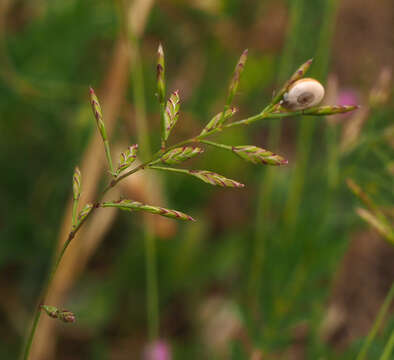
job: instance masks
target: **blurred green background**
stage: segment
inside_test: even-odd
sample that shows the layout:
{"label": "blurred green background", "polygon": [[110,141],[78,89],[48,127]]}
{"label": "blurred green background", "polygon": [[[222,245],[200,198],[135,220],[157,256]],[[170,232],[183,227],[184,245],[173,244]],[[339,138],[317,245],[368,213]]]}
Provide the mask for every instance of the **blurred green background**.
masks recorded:
{"label": "blurred green background", "polygon": [[[130,144],[137,143],[154,151],[160,146],[160,123],[156,92],[156,50],[160,41],[165,49],[168,91],[181,90],[181,117],[172,134],[172,142],[195,135],[213,115],[222,110],[233,69],[243,49],[249,48],[249,56],[235,101],[239,110],[237,120],[257,113],[270,101],[272,94],[306,59],[315,58],[309,74],[325,84],[327,104],[362,104],[362,108],[353,114],[326,118],[290,118],[283,120],[265,120],[247,127],[235,128],[215,137],[218,141],[233,145],[254,144],[283,155],[290,161],[287,167],[262,167],[243,162],[226,151],[211,148],[185,167],[212,170],[246,184],[246,190],[214,188],[195,179],[175,174],[155,174],[153,189],[146,186],[144,179],[129,186],[134,197],[186,212],[199,220],[191,224],[163,222],[152,216],[147,220],[156,242],[158,292],[160,320],[158,343],[149,337],[146,277],[144,230],[140,214],[112,213],[110,219],[100,210],[105,229],[91,227],[90,238],[99,240],[90,247],[83,235],[76,240],[84,244],[73,253],[80,268],[70,267],[70,278],[60,280],[59,305],[77,313],[76,324],[57,324],[54,319],[50,333],[38,333],[36,341],[43,346],[32,359],[163,359],[149,354],[149,346],[160,346],[175,359],[355,359],[394,280],[394,247],[357,215],[355,208],[364,206],[351,192],[345,182],[350,177],[367,193],[392,225],[393,215],[394,136],[391,67],[394,62],[393,0],[374,2],[367,0],[164,0],[155,2],[148,0],[0,0],[0,199],[0,359],[16,359],[55,251],[71,193],[71,182],[74,166],[82,163],[82,182],[95,172],[95,185],[104,186],[106,177],[102,147],[92,149],[89,166],[83,163],[97,129],[89,106],[88,87],[92,84],[103,104],[104,118],[111,112],[113,154],[114,158]],[[394,327],[394,317],[386,314],[382,328],[369,349],[368,359],[379,359]],[[147,118],[149,142],[141,143],[141,120]],[[123,38],[126,25],[135,32],[132,40]]]}

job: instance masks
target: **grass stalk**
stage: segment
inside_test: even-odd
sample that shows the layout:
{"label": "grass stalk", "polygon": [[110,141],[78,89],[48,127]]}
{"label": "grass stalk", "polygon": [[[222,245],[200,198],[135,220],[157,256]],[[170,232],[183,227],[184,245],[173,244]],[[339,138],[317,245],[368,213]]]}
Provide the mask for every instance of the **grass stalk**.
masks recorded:
{"label": "grass stalk", "polygon": [[[146,268],[147,313],[148,335],[151,341],[156,339],[159,334],[159,299],[158,290],[157,267],[156,240],[147,220],[145,218],[143,229],[143,235],[145,246]],[[134,56],[132,75],[133,93],[136,110],[136,116],[137,136],[141,151],[140,152],[144,160],[151,157],[151,149],[146,114],[146,108],[144,92],[144,85],[143,72],[140,53],[138,40],[132,37],[130,37],[133,44]],[[151,187],[150,182],[146,186]],[[143,170],[143,167],[138,168]]]}
{"label": "grass stalk", "polygon": [[[253,310],[260,302],[261,274],[265,253],[265,239],[267,222],[265,221],[270,210],[272,198],[272,192],[275,180],[275,172],[273,168],[268,168],[261,172],[259,192],[257,205],[254,238],[252,253],[252,257],[247,284],[247,297],[253,301],[251,305]],[[291,71],[291,67],[293,64],[294,55],[297,44],[297,40],[299,37],[301,20],[304,4],[304,0],[295,0],[290,3],[290,23],[287,32],[287,40],[281,58],[281,62],[279,68],[278,82],[283,82]],[[269,148],[275,150],[279,141],[281,132],[281,122],[279,118],[278,122],[272,122],[269,131],[269,141],[268,139]]]}
{"label": "grass stalk", "polygon": [[386,345],[380,358],[380,360],[390,360],[390,356],[393,351],[394,347],[394,329],[391,333],[390,337]]}
{"label": "grass stalk", "polygon": [[[288,200],[285,206],[286,239],[290,233],[294,233],[294,228],[296,224],[298,211],[297,210],[299,206],[305,182],[305,177],[309,161],[310,152],[312,147],[315,122],[313,118],[302,118],[297,143],[297,166],[291,182],[289,193]],[[326,0],[325,5],[325,9],[322,16],[323,20],[320,32],[318,46],[316,53],[316,64],[313,73],[317,78],[321,79],[326,76],[330,55],[331,45],[331,40],[334,28],[337,6],[337,0]]]}
{"label": "grass stalk", "polygon": [[[368,351],[382,324],[385,317],[389,310],[392,301],[394,297],[394,283],[393,283],[381,307],[373,325],[356,359],[357,360],[364,360],[366,357]],[[392,341],[390,337],[391,342]]]}

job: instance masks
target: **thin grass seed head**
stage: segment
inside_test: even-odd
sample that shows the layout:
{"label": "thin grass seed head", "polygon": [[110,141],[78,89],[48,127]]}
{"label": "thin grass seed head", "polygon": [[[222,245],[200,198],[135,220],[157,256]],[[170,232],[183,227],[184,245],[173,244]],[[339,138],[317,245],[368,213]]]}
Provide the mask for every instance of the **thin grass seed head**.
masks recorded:
{"label": "thin grass seed head", "polygon": [[243,188],[246,186],[245,185],[241,183],[218,174],[211,171],[203,170],[189,170],[188,172],[189,174],[198,178],[206,183],[216,186],[227,187],[239,188]]}
{"label": "thin grass seed head", "polygon": [[52,318],[58,318],[58,315],[59,311],[55,306],[45,305],[41,305],[40,307],[46,314]]}
{"label": "thin grass seed head", "polygon": [[215,129],[223,124],[229,119],[238,111],[236,107],[231,107],[231,108],[223,112],[221,112],[214,116],[208,123],[202,131],[200,135],[206,134],[207,133]]}
{"label": "thin grass seed head", "polygon": [[76,321],[76,317],[74,313],[68,310],[61,310],[63,311],[59,311],[58,318],[60,320],[64,322],[65,323],[73,323]]}
{"label": "thin grass seed head", "polygon": [[279,155],[275,154],[268,150],[252,145],[247,145],[243,146],[233,146],[232,151],[242,159],[255,164],[274,165],[274,166],[283,165],[287,165],[288,161]]}
{"label": "thin grass seed head", "polygon": [[98,99],[92,87],[91,86],[89,90],[90,96],[90,100],[92,108],[93,113],[96,120],[96,123],[101,136],[103,140],[104,141],[108,140],[102,113],[101,107]]}
{"label": "thin grass seed head", "polygon": [[168,101],[167,102],[164,114],[164,123],[165,127],[164,132],[164,139],[166,142],[168,138],[172,129],[175,125],[178,120],[179,116],[180,100],[179,93],[178,89],[171,94],[171,95]]}
{"label": "thin grass seed head", "polygon": [[79,224],[86,219],[86,218],[92,210],[93,209],[93,205],[89,203],[87,204],[86,204],[80,212],[78,216],[78,224]]}
{"label": "thin grass seed head", "polygon": [[248,55],[248,49],[247,49],[245,50],[244,50],[235,68],[229,87],[227,102],[227,105],[230,105],[237,91],[239,85],[240,79],[246,63]]}
{"label": "thin grass seed head", "polygon": [[157,53],[158,57],[157,58],[157,83],[158,99],[160,103],[163,103],[165,100],[166,85],[165,82],[165,63],[163,47],[160,43],[158,49]]}
{"label": "thin grass seed head", "polygon": [[188,215],[182,212],[175,210],[164,208],[159,206],[155,206],[144,204],[140,202],[127,199],[122,199],[118,201],[104,202],[99,205],[102,207],[115,207],[125,211],[139,211],[146,212],[178,220],[189,221],[195,221],[195,219]]}
{"label": "thin grass seed head", "polygon": [[73,197],[74,201],[78,200],[80,198],[81,190],[81,173],[79,167],[76,167],[74,171],[73,180]]}
{"label": "thin grass seed head", "polygon": [[74,323],[76,320],[75,314],[72,312],[68,310],[58,310],[58,308],[54,306],[46,305],[41,305],[40,307],[46,314],[52,318],[60,320],[65,323]]}
{"label": "thin grass seed head", "polygon": [[193,157],[202,153],[205,150],[199,147],[186,146],[182,146],[184,147],[179,147],[171,150],[165,153],[160,159],[160,161],[164,163],[169,165],[173,165],[181,163]]}
{"label": "thin grass seed head", "polygon": [[118,166],[116,170],[116,176],[117,176],[123,171],[129,167],[136,159],[138,148],[138,144],[134,144],[129,147],[126,151],[122,152],[120,156],[120,160]]}

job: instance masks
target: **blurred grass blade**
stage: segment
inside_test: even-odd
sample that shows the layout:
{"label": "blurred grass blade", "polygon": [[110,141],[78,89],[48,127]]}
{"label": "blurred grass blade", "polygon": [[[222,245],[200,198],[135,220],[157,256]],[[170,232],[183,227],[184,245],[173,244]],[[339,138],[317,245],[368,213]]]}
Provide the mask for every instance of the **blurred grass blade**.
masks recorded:
{"label": "blurred grass blade", "polygon": [[391,303],[394,297],[394,283],[392,283],[390,290],[387,295],[382,305],[376,318],[372,328],[368,334],[367,338],[362,347],[356,359],[357,360],[363,360],[365,359],[370,346],[382,324],[384,319],[388,312],[390,308]]}
{"label": "blurred grass blade", "polygon": [[390,360],[391,357],[390,357],[393,351],[394,347],[394,329],[391,333],[390,337],[386,345],[380,358],[380,360]]}
{"label": "blurred grass blade", "polygon": [[373,214],[369,211],[365,209],[361,208],[359,208],[355,210],[359,216],[371,226],[384,238],[393,245],[394,245],[394,234],[393,229],[389,226],[391,225],[387,224]]}

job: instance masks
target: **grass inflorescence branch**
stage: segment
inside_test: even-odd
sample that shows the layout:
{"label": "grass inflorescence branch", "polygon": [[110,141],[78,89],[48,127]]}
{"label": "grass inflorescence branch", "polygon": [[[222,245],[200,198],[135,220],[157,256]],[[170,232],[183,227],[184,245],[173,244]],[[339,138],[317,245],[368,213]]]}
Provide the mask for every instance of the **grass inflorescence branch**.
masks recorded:
{"label": "grass inflorescence branch", "polygon": [[[102,197],[122,180],[135,173],[147,169],[179,173],[197,178],[209,184],[223,187],[244,188],[244,184],[208,170],[199,170],[169,167],[168,165],[182,165],[185,161],[202,153],[204,149],[194,144],[202,144],[230,151],[242,159],[255,164],[278,165],[286,165],[288,161],[268,150],[252,145],[225,145],[205,139],[226,129],[238,126],[245,126],[264,119],[274,119],[290,117],[301,115],[324,116],[351,111],[357,108],[356,106],[310,106],[316,103],[317,96],[321,97],[321,84],[316,87],[317,80],[303,78],[306,72],[311,65],[312,60],[308,60],[294,73],[266,107],[257,114],[238,121],[227,122],[233,117],[237,110],[232,104],[238,89],[241,75],[244,70],[248,52],[244,51],[236,65],[228,90],[224,110],[213,117],[199,133],[199,135],[167,147],[167,141],[180,116],[180,97],[178,91],[173,91],[166,102],[166,89],[164,51],[161,44],[158,49],[158,56],[156,69],[157,75],[157,94],[160,106],[160,113],[162,126],[160,147],[151,159],[130,169],[137,156],[138,144],[132,145],[121,154],[117,169],[113,167],[110,145],[106,130],[100,103],[93,89],[89,90],[92,109],[97,127],[104,144],[104,149],[110,173],[112,178],[104,189],[99,199],[92,203],[85,204],[77,215],[81,190],[81,172],[76,167],[73,178],[73,207],[72,226],[68,236],[54,263],[43,291],[41,306],[37,307],[30,332],[27,339],[23,354],[23,359],[27,360],[42,310],[51,317],[59,319],[65,322],[75,322],[75,314],[66,310],[58,310],[54,305],[45,305],[45,298],[54,276],[68,247],[82,226],[97,208],[115,207],[127,211],[142,211],[179,220],[194,221],[192,217],[182,212],[127,199],[102,202]],[[300,103],[294,104],[289,104],[289,99]],[[319,89],[319,93],[314,93],[315,89]],[[159,162],[167,166],[158,166]]]}

